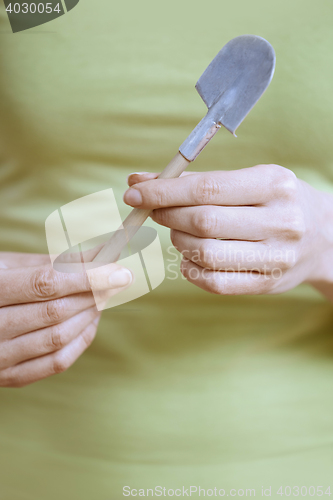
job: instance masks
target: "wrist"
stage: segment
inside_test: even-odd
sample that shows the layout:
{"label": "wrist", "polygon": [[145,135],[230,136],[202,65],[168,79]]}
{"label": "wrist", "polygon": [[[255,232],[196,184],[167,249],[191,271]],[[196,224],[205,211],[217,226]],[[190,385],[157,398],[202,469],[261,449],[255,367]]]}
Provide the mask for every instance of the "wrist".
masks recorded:
{"label": "wrist", "polygon": [[[327,193],[317,191],[318,197],[318,202],[317,207],[320,214],[317,218],[316,228],[312,237],[315,241],[315,252],[313,256],[312,269],[309,278],[305,281],[310,284],[333,301],[333,196]],[[313,208],[313,198],[311,205]]]}

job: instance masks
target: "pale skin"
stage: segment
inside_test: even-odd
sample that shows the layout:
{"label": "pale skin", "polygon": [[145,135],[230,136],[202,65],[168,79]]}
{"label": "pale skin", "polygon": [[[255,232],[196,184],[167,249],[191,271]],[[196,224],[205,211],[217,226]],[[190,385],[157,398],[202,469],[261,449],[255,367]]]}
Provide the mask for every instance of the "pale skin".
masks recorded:
{"label": "pale skin", "polygon": [[[124,195],[124,201],[129,205],[153,210],[152,217],[156,222],[170,228],[172,242],[184,256],[180,271],[191,282],[209,292],[223,295],[260,294],[282,293],[305,281],[311,284],[333,301],[333,196],[317,190],[299,179],[288,169],[275,165],[260,165],[236,171],[219,171],[200,173],[186,172],[178,179],[156,179],[158,174],[136,173],[129,176],[128,181],[130,188]],[[95,336],[100,315],[96,308],[91,288],[112,295],[129,286],[132,280],[131,273],[117,264],[108,265],[108,273],[101,268],[96,270],[89,280],[85,274],[61,273],[53,270],[48,255],[4,253],[0,257],[0,387],[21,387],[66,370],[70,367],[92,342]]]}
{"label": "pale skin", "polygon": [[111,296],[129,286],[132,280],[131,272],[115,263],[107,267],[107,272],[101,268],[89,272],[89,281],[86,273],[61,273],[52,269],[49,255],[28,254],[0,252],[0,348],[0,387],[22,387],[52,375],[66,371],[90,345],[95,337],[101,313],[97,310],[91,288],[107,297]]}
{"label": "pale skin", "polygon": [[171,229],[171,239],[173,244],[182,255],[181,271],[188,281],[209,292],[225,295],[260,294],[276,294],[290,290],[304,282],[310,283],[333,302],[333,196],[315,189],[305,182],[297,178],[292,171],[277,165],[259,165],[235,171],[217,171],[200,173],[186,172],[178,179],[156,179],[158,174],[142,173],[131,174],[128,178],[129,189],[124,193],[124,202],[131,206],[153,210],[151,217],[156,222]]}

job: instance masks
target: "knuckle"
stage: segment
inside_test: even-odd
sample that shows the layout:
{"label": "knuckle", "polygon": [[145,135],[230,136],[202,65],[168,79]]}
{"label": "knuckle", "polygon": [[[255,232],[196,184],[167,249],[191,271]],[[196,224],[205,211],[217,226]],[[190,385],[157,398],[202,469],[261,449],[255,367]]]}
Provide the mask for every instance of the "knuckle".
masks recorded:
{"label": "knuckle", "polygon": [[170,237],[172,245],[176,248],[177,251],[182,252],[183,248],[183,246],[181,232],[177,230],[171,229],[170,233]]}
{"label": "knuckle", "polygon": [[0,351],[0,370],[2,369],[1,366],[3,366],[8,363],[9,359],[9,354],[10,350],[8,350],[8,340],[6,341],[1,342]]}
{"label": "knuckle", "polygon": [[193,224],[196,231],[198,235],[204,237],[208,237],[212,236],[215,230],[217,225],[217,221],[215,213],[211,208],[204,208],[202,207],[198,210],[194,212],[193,219]]}
{"label": "knuckle", "polygon": [[52,365],[52,372],[55,374],[59,374],[65,372],[70,366],[70,364],[68,360],[65,356],[56,354],[58,355],[54,355]]}
{"label": "knuckle", "polygon": [[262,260],[260,254],[258,254],[258,262],[260,261],[264,262],[264,274],[270,273],[271,274],[275,272],[279,274],[280,271],[284,272],[294,267],[298,257],[296,249],[293,245],[287,245],[284,243],[283,245],[276,243],[275,247],[268,247],[272,250],[267,259]]}
{"label": "knuckle", "polygon": [[167,204],[167,195],[162,186],[155,186],[155,189],[151,195],[153,198],[153,205],[157,207],[161,207]]}
{"label": "knuckle", "polygon": [[202,264],[207,266],[211,266],[214,262],[217,259],[214,259],[215,255],[211,244],[208,240],[204,240],[199,243],[198,249],[198,253],[199,259]]}
{"label": "knuckle", "polygon": [[0,370],[5,368],[3,367],[5,367],[9,366],[10,362],[10,358],[7,351],[5,352],[3,348],[0,351]]}
{"label": "knuckle", "polygon": [[279,264],[280,264],[279,267],[283,272],[287,271],[293,268],[295,263],[295,256],[292,256],[293,252],[289,252],[285,252]]}
{"label": "knuckle", "polygon": [[[287,259],[283,258],[279,263],[278,267],[276,268],[283,272],[285,272],[291,269],[292,268],[292,264]],[[277,269],[275,268],[273,268],[272,271],[273,272]]]}
{"label": "knuckle", "polygon": [[208,272],[204,271],[204,275],[205,289],[210,293],[220,295],[225,295],[227,292],[227,277],[226,273],[217,271],[210,271]]}
{"label": "knuckle", "polygon": [[31,288],[33,296],[39,298],[43,299],[50,298],[54,297],[57,291],[57,279],[56,272],[51,268],[40,268],[33,274],[31,282]]}
{"label": "knuckle", "polygon": [[171,242],[176,249],[177,247],[177,239],[176,230],[172,229],[170,231],[170,238]]}
{"label": "knuckle", "polygon": [[250,294],[261,295],[267,294],[272,290],[274,283],[274,281],[272,277],[273,276],[263,275],[258,278],[253,285],[253,289]]}
{"label": "knuckle", "polygon": [[168,213],[167,209],[157,209],[153,211],[153,218],[155,222],[157,222],[162,225],[165,225],[167,221],[167,217]]}
{"label": "knuckle", "polygon": [[288,238],[294,240],[299,241],[304,237],[306,230],[306,226],[303,213],[300,211],[295,211],[284,220],[283,228],[284,232]]}
{"label": "knuckle", "polygon": [[[222,295],[226,294],[226,289],[227,289],[225,280],[221,279],[217,279],[214,272],[214,278],[210,280],[207,282],[208,286],[208,291],[211,293],[215,294]],[[221,278],[220,275],[219,278]]]}
{"label": "knuckle", "polygon": [[85,345],[85,349],[87,349],[92,343],[95,337],[96,332],[97,331],[92,328],[91,329],[87,329],[82,335],[82,339]]}
{"label": "knuckle", "polygon": [[45,303],[42,308],[42,315],[44,319],[47,324],[52,323],[56,323],[62,320],[64,316],[65,308],[65,303],[64,299],[57,299],[59,300],[50,301]]}
{"label": "knuckle", "polygon": [[187,279],[188,275],[187,268],[187,261],[185,257],[183,256],[181,261],[180,264],[180,271],[185,278]]}
{"label": "knuckle", "polygon": [[296,200],[298,193],[298,181],[296,175],[292,171],[287,169],[283,167],[279,167],[280,170],[277,171],[273,181],[274,188],[274,192],[276,197],[288,200]]}
{"label": "knuckle", "polygon": [[10,369],[7,370],[1,371],[0,372],[0,387],[7,388],[18,388],[23,386],[23,384],[20,384],[16,377],[12,374]]}
{"label": "knuckle", "polygon": [[195,196],[197,200],[204,204],[209,204],[217,198],[221,193],[221,186],[219,182],[211,175],[204,175],[199,177],[195,189]]}
{"label": "knuckle", "polygon": [[262,173],[266,173],[266,175],[270,175],[271,178],[276,180],[280,175],[283,175],[283,171],[288,170],[286,168],[276,164],[262,164],[264,165],[260,165],[256,166],[262,170]]}
{"label": "knuckle", "polygon": [[56,326],[51,328],[47,344],[49,345],[47,346],[53,348],[51,349],[59,350],[63,348],[66,344],[65,339],[63,328],[59,326]]}

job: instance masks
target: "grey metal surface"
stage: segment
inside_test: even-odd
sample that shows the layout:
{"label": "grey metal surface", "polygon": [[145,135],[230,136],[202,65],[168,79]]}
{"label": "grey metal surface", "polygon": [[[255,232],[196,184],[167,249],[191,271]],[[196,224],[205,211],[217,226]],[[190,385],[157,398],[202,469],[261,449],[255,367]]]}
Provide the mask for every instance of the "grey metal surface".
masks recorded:
{"label": "grey metal surface", "polygon": [[272,79],[275,67],[275,53],[273,48],[266,39],[253,35],[242,35],[231,40],[224,46],[202,74],[196,85],[196,89],[208,107],[208,113],[201,121],[179,148],[180,153],[190,161],[194,160],[222,125],[233,134],[266,89]]}

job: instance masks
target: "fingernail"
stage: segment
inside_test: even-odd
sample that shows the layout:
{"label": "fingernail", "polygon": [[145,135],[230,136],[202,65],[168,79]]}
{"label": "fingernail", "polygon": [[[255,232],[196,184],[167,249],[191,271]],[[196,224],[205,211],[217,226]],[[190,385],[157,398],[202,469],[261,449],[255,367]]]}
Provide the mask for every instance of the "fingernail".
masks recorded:
{"label": "fingernail", "polygon": [[125,192],[123,197],[123,201],[127,204],[134,207],[139,206],[141,205],[143,200],[142,199],[141,193],[137,189],[131,188]]}
{"label": "fingernail", "polygon": [[109,283],[113,288],[117,288],[124,287],[128,285],[132,282],[132,276],[131,272],[127,269],[123,268],[125,269],[119,269],[112,273],[109,277]]}
{"label": "fingernail", "polygon": [[100,315],[97,316],[99,317],[96,317],[93,321],[93,322],[96,326],[98,324],[100,319]]}

